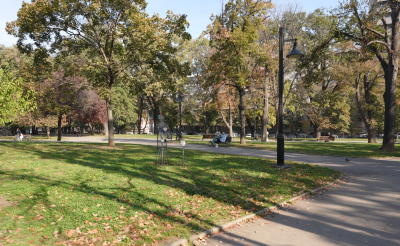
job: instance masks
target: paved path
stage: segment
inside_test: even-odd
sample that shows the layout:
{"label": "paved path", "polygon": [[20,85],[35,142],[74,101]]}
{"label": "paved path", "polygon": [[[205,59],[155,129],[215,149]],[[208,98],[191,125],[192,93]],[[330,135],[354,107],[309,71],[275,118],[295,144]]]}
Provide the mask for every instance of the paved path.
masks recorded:
{"label": "paved path", "polygon": [[[238,246],[251,245],[268,245],[277,246],[298,245],[317,246],[334,245],[353,245],[396,246],[400,245],[400,159],[376,160],[372,159],[352,158],[350,162],[346,162],[344,157],[336,157],[318,156],[290,153],[285,153],[286,160],[310,163],[328,167],[342,172],[348,176],[345,182],[329,189],[322,195],[312,196],[308,199],[302,200],[291,206],[278,211],[268,216],[232,229],[226,233],[213,236],[207,240],[207,245],[234,245]],[[188,144],[186,149],[216,152],[221,153],[271,158],[276,159],[276,152],[232,147],[228,148],[224,147],[214,148],[204,145]],[[156,145],[155,141],[151,139],[128,139],[116,138],[115,143],[124,143]],[[71,141],[107,142],[106,138],[68,138]],[[180,147],[177,143],[168,145],[172,147]]]}

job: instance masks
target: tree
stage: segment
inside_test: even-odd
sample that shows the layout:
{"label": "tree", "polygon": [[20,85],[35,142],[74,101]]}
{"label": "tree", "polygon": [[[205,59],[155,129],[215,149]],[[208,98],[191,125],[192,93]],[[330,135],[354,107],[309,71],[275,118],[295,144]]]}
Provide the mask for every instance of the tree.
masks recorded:
{"label": "tree", "polygon": [[[94,90],[87,89],[83,89],[78,91],[76,97],[75,102],[73,106],[73,111],[72,115],[82,123],[86,124],[90,124],[92,129],[94,124],[102,124],[107,121],[107,110],[105,101],[101,99],[98,95]],[[81,129],[83,128],[81,124]]]}
{"label": "tree", "polygon": [[211,51],[209,40],[201,37],[194,40],[186,40],[180,44],[177,54],[177,59],[182,62],[186,61],[190,68],[191,76],[183,80],[183,86],[185,89],[185,100],[182,115],[183,120],[192,130],[194,132],[193,126],[196,124],[202,124],[208,134],[210,125],[217,119],[214,111],[210,112],[206,110],[210,108],[214,109],[214,107],[209,107],[210,104],[215,104],[215,95],[218,91],[217,86],[208,86],[206,82],[210,75],[209,71]]}
{"label": "tree", "polygon": [[[59,119],[57,116],[51,115],[47,115],[45,116],[40,110],[40,108],[35,108],[37,109],[32,112],[30,112],[21,116],[16,117],[15,122],[17,124],[20,126],[34,126],[44,128],[47,134],[47,139],[50,139],[50,132],[52,128],[57,128],[59,123]],[[67,123],[66,119],[66,115],[63,115],[61,123],[62,126],[65,126]]]}
{"label": "tree", "polygon": [[[363,0],[344,0],[333,13],[339,19],[336,31],[336,38],[342,40],[355,42],[355,45],[366,47],[364,52],[369,51],[375,55],[383,69],[385,81],[385,92],[383,96],[385,105],[384,135],[381,150],[393,151],[395,149],[394,144],[394,137],[396,122],[396,85],[398,74],[398,67],[400,40],[399,22],[400,6],[400,1],[385,1],[383,6],[379,7],[380,2],[369,8],[369,1]],[[390,11],[390,24],[385,16]]]}
{"label": "tree", "polygon": [[73,108],[76,101],[77,93],[80,90],[84,83],[84,78],[77,76],[65,76],[65,71],[56,71],[45,77],[43,81],[41,81],[38,89],[38,95],[40,99],[40,103],[39,107],[44,116],[47,117],[51,115],[58,117],[58,136],[57,141],[61,141],[62,137],[62,124],[64,115],[69,115]]}
{"label": "tree", "polygon": [[207,32],[210,38],[210,46],[215,50],[211,57],[211,64],[210,69],[212,76],[209,77],[209,84],[222,83],[225,85],[233,87],[238,92],[239,98],[239,113],[241,124],[241,132],[240,143],[245,145],[245,127],[246,123],[245,110],[245,92],[248,87],[253,84],[256,79],[260,77],[258,68],[265,62],[264,53],[258,41],[259,37],[259,30],[263,27],[262,22],[265,18],[266,10],[271,7],[270,1],[258,0],[230,0],[225,6],[224,12],[219,16],[211,16],[212,24],[207,27]]}
{"label": "tree", "polygon": [[217,107],[220,113],[220,115],[223,121],[228,128],[229,130],[229,136],[233,137],[233,117],[234,109],[236,108],[237,104],[235,98],[235,91],[233,91],[231,87],[227,87],[227,88],[222,86],[219,91],[218,93],[217,100]]}
{"label": "tree", "polygon": [[7,67],[4,69],[0,67],[0,124],[8,123],[13,121],[16,115],[22,115],[28,111],[35,108],[35,104],[33,100],[32,91],[28,90],[24,92],[24,82],[21,78],[17,78]]}
{"label": "tree", "polygon": [[319,138],[321,129],[327,129],[331,128],[346,131],[350,122],[350,108],[348,102],[348,90],[346,90],[346,86],[338,81],[339,73],[337,72],[339,67],[346,62],[348,52],[338,44],[334,42],[333,34],[336,24],[336,19],[326,14],[319,9],[306,16],[303,31],[300,32],[305,54],[304,62],[297,64],[301,71],[301,82],[296,89],[297,91],[296,95],[298,102],[313,125],[315,137]]}
{"label": "tree", "polygon": [[[279,100],[278,89],[279,58],[278,53],[279,49],[278,34],[279,27],[285,26],[287,36],[290,38],[296,38],[300,36],[304,24],[306,20],[306,12],[300,12],[296,3],[283,6],[279,6],[275,5],[269,12],[269,17],[264,22],[265,28],[260,30],[260,43],[262,43],[266,56],[266,61],[263,72],[261,72],[260,77],[263,73],[264,79],[259,86],[264,88],[263,99],[263,120],[262,124],[263,132],[261,141],[267,141],[267,129],[269,124],[275,125],[276,130],[275,134],[278,135],[279,126],[277,121],[271,118],[278,119]],[[300,73],[291,59],[284,59],[284,74],[292,77],[291,83],[285,83],[283,108],[285,109],[286,104],[290,102],[290,97],[294,86],[298,79]],[[292,47],[289,44],[283,47],[285,53],[288,53]],[[271,104],[274,108],[274,115],[269,116],[270,112],[269,105]]]}
{"label": "tree", "polygon": [[[112,88],[117,81],[129,82],[129,76],[125,76],[125,80],[121,79],[123,75],[128,74],[144,62],[143,56],[147,56],[149,53],[157,51],[161,53],[168,47],[174,35],[191,36],[184,31],[188,24],[185,15],[177,16],[169,12],[164,20],[157,15],[150,17],[144,12],[146,5],[145,0],[107,0],[97,1],[75,0],[64,0],[54,1],[34,0],[30,3],[24,2],[22,7],[18,12],[18,19],[7,24],[7,31],[18,38],[17,47],[25,53],[34,53],[36,60],[45,59],[52,54],[62,55],[77,54],[85,50],[91,59],[85,62],[87,76],[94,88],[98,88],[98,92],[104,97],[107,107],[109,137],[108,142],[109,146],[114,147],[114,135],[112,101]],[[32,42],[26,42],[29,38]]]}
{"label": "tree", "polygon": [[135,119],[137,119],[136,108],[135,101],[136,103],[136,97],[132,95],[129,91],[130,90],[122,85],[120,86],[115,86],[113,92],[114,103],[113,104],[113,109],[116,128],[118,130],[118,134],[121,130],[124,131],[128,127],[134,126]]}
{"label": "tree", "polygon": [[349,84],[348,89],[354,91],[354,99],[360,115],[368,133],[368,143],[376,143],[376,127],[377,123],[376,118],[378,112],[383,111],[383,103],[380,99],[383,92],[383,85],[382,81],[383,73],[381,68],[377,59],[373,59],[369,53],[364,54],[358,49],[350,49],[348,57],[342,66],[338,66],[337,69],[339,81],[344,84]]}

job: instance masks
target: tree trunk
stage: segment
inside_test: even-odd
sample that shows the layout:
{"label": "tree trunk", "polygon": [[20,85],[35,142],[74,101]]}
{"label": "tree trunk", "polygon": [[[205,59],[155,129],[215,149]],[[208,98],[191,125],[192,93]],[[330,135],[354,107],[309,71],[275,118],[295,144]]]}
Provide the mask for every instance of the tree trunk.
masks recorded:
{"label": "tree trunk", "polygon": [[57,141],[61,141],[62,135],[62,130],[61,132],[62,128],[61,126],[62,124],[62,115],[58,116],[58,136]]}
{"label": "tree trunk", "polygon": [[232,137],[233,137],[233,123],[232,108],[231,99],[229,99],[229,128],[228,126],[229,132],[229,136]]}
{"label": "tree trunk", "polygon": [[254,122],[252,125],[252,121],[247,117],[246,118],[247,125],[250,129],[251,137],[254,138],[255,134],[255,129]]}
{"label": "tree trunk", "polygon": [[203,116],[203,122],[205,130],[205,134],[209,134],[209,127],[211,126],[208,125],[207,118],[204,113]]}
{"label": "tree trunk", "polygon": [[159,121],[158,116],[160,114],[157,101],[152,105],[154,105],[153,112],[154,131],[154,134],[159,134],[159,127],[161,127],[161,122]]}
{"label": "tree trunk", "polygon": [[[390,45],[390,49],[387,56],[389,61],[386,64],[381,58],[380,61],[384,70],[385,76],[385,91],[383,97],[384,97],[385,107],[384,135],[382,145],[380,149],[387,151],[395,151],[394,145],[395,143],[394,136],[396,124],[395,125],[396,117],[396,84],[398,72],[398,67],[399,51],[400,41],[399,22],[400,6],[397,1],[387,1],[391,11],[391,28],[392,35],[388,41],[387,45]],[[380,57],[377,55],[379,60]]]}
{"label": "tree trunk", "polygon": [[138,111],[138,124],[137,122],[138,134],[142,133],[141,132],[142,117],[143,111],[143,105],[144,101],[143,97],[140,97],[139,101],[140,100]]}
{"label": "tree trunk", "polygon": [[113,119],[113,115],[111,99],[109,97],[106,101],[107,108],[108,126],[108,146],[111,147],[115,147],[114,138],[114,132]]}
{"label": "tree trunk", "polygon": [[398,58],[393,61],[394,64],[389,63],[388,71],[385,71],[385,92],[383,96],[385,104],[385,110],[384,133],[382,147],[379,149],[387,151],[395,151],[394,145],[395,141],[394,140],[395,127],[396,113],[396,80],[398,69]]}
{"label": "tree trunk", "polygon": [[318,139],[319,139],[321,135],[320,130],[320,126],[315,124],[313,124],[314,132],[314,137]]}
{"label": "tree trunk", "polygon": [[[154,129],[152,130],[154,131],[153,134],[158,134],[159,132],[158,128],[160,127],[159,124],[159,118],[158,120],[159,110],[158,101],[157,99],[153,97],[149,97],[149,102],[152,106],[153,116]],[[150,114],[149,116],[149,121],[150,119]]]}
{"label": "tree trunk", "polygon": [[275,128],[276,126],[275,135],[276,136],[280,135],[279,134],[279,110],[277,106],[275,107],[276,117],[276,123]]}
{"label": "tree trunk", "polygon": [[239,113],[241,125],[240,138],[240,144],[244,145],[246,144],[245,135],[246,137],[245,127],[246,123],[245,106],[245,92],[244,88],[240,88],[239,90],[238,88],[239,96]]}
{"label": "tree trunk", "polygon": [[32,128],[32,135],[38,135],[38,128],[34,125]]}
{"label": "tree trunk", "polygon": [[[361,90],[359,84],[360,80],[360,76],[356,76],[358,77],[355,79],[356,91],[356,101],[359,112],[364,123],[367,129],[368,135],[368,143],[376,143],[375,134],[375,125],[372,123],[373,119],[373,115],[372,111],[368,108],[368,116],[365,112],[361,102]],[[365,100],[369,105],[373,104],[371,97],[371,91],[370,93],[368,78],[369,80],[369,72],[367,72],[364,76],[364,84],[365,96]]]}
{"label": "tree trunk", "polygon": [[103,132],[105,136],[106,136],[110,135],[108,133],[108,124],[109,123],[105,122],[103,124]]}
{"label": "tree trunk", "polygon": [[230,98],[228,99],[229,103],[228,111],[229,119],[229,124],[226,119],[226,118],[223,113],[223,111],[221,108],[220,110],[222,118],[224,122],[227,127],[229,132],[229,136],[232,137],[233,137],[232,122],[233,122],[232,113],[231,99]]}
{"label": "tree trunk", "polygon": [[266,83],[264,86],[264,103],[262,121],[262,137],[261,142],[267,142],[268,140],[268,114],[269,100],[269,96],[268,87]]}
{"label": "tree trunk", "polygon": [[46,127],[47,137],[47,139],[50,139],[50,127]]}

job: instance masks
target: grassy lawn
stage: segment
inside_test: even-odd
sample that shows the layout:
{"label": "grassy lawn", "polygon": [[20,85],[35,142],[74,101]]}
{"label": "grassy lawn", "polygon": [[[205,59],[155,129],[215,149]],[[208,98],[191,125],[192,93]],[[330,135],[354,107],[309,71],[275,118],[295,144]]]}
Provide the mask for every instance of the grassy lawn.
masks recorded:
{"label": "grassy lawn", "polygon": [[[396,149],[395,151],[380,151],[381,143],[374,144],[370,144],[363,142],[357,143],[317,142],[304,142],[286,141],[285,144],[285,151],[289,152],[304,153],[308,154],[325,155],[339,156],[352,157],[365,157],[369,158],[374,157],[382,158],[391,157],[400,157],[400,146],[398,143],[395,145]],[[236,141],[231,143],[231,147],[238,147],[253,148],[267,150],[276,151],[277,147],[276,141],[267,142],[251,141],[246,141],[246,145],[241,145]],[[188,143],[199,144],[209,144],[208,141],[188,141]]]}
{"label": "grassy lawn", "polygon": [[[31,140],[34,141],[38,141],[53,140],[57,140],[57,136],[50,136],[50,139],[47,139],[47,136],[43,135],[31,135]],[[0,140],[13,140],[13,137],[15,136],[0,136]],[[68,140],[68,138],[64,137],[62,137],[62,140]],[[26,141],[25,139],[24,142]]]}
{"label": "grassy lawn", "polygon": [[[114,137],[117,138],[132,138],[157,139],[157,135],[141,134],[115,134]],[[182,136],[183,140],[200,140],[202,139],[202,135],[184,135]],[[106,136],[98,134],[97,134],[93,136],[100,137],[106,137]],[[176,137],[176,136],[177,135],[173,134],[172,138],[175,142]],[[83,136],[91,136],[89,135],[83,134],[85,135]],[[166,137],[166,134],[163,136]],[[159,137],[160,139],[160,136]]]}
{"label": "grassy lawn", "polygon": [[294,167],[289,170],[278,170],[270,167],[276,162],[266,159],[224,155],[185,150],[185,167],[181,167],[181,150],[169,148],[168,152],[170,165],[155,165],[156,147],[118,144],[116,148],[110,148],[102,144],[0,142],[0,195],[10,200],[13,205],[0,210],[0,244],[7,243],[25,245],[31,243],[35,245],[74,244],[93,244],[100,245],[105,242],[114,242],[121,245],[163,243],[180,238],[184,238],[214,226],[220,225],[254,211],[273,205],[304,192],[321,186],[338,178],[339,173],[330,169],[312,165],[286,162]]}

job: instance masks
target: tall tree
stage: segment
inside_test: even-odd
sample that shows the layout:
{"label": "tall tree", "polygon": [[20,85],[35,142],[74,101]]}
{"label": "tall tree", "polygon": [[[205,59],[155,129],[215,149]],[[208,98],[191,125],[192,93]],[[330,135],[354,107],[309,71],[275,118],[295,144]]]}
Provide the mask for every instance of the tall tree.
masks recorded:
{"label": "tall tree", "polygon": [[[98,1],[76,0],[60,0],[56,1],[34,0],[30,3],[24,2],[22,7],[18,12],[18,19],[7,24],[7,31],[18,38],[17,46],[20,50],[27,53],[34,53],[36,60],[46,58],[52,54],[67,55],[73,53],[79,53],[85,50],[91,59],[86,62],[86,66],[90,80],[93,86],[98,88],[100,94],[106,99],[108,118],[109,146],[114,146],[114,135],[112,101],[112,89],[115,83],[126,73],[131,71],[143,61],[142,57],[155,50],[162,53],[170,42],[173,35],[190,35],[184,32],[188,24],[185,15],[177,16],[169,12],[164,20],[157,15],[150,17],[144,12],[147,4],[144,0],[104,0]],[[127,81],[128,76],[122,81]]]}
{"label": "tall tree", "polygon": [[341,83],[350,85],[347,88],[354,91],[353,95],[361,118],[367,130],[369,143],[376,143],[376,137],[375,139],[377,122],[376,117],[380,112],[383,112],[383,98],[381,97],[383,93],[383,72],[378,60],[373,58],[370,53],[362,54],[359,48],[355,48],[350,42],[350,48],[348,58],[343,62],[342,66],[337,66],[338,79]]}
{"label": "tall tree", "polygon": [[209,78],[209,84],[222,83],[226,85],[235,88],[239,96],[239,113],[241,124],[241,130],[240,143],[245,145],[245,127],[246,123],[245,110],[245,92],[248,87],[254,83],[254,80],[260,77],[258,67],[263,66],[265,62],[263,58],[265,55],[258,41],[259,37],[259,29],[263,28],[262,22],[266,17],[266,10],[271,7],[270,1],[258,0],[231,0],[225,5],[225,9],[221,15],[211,17],[212,24],[207,27],[207,32],[210,38],[210,45],[215,50],[211,58],[211,64],[210,68],[212,74]]}
{"label": "tall tree", "polygon": [[8,123],[13,121],[16,115],[22,115],[28,111],[36,107],[33,100],[32,91],[28,90],[24,90],[24,82],[22,78],[19,78],[6,67],[5,69],[0,68],[0,124]]}
{"label": "tall tree", "polygon": [[[385,92],[383,96],[385,105],[384,135],[381,150],[393,151],[395,149],[394,142],[394,137],[396,122],[396,85],[398,73],[400,38],[399,22],[400,20],[400,2],[396,0],[382,2],[378,2],[370,7],[369,1],[365,0],[343,0],[333,14],[339,18],[336,33],[336,39],[355,41],[356,45],[365,47],[376,56],[384,72],[385,84]],[[384,17],[389,13],[390,18]]]}

